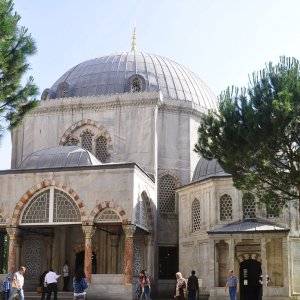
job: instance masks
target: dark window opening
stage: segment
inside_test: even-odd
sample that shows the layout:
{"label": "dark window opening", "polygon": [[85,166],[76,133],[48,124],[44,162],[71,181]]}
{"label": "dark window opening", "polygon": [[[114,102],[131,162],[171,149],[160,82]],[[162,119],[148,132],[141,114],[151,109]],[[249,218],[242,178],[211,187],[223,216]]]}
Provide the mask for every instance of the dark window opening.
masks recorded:
{"label": "dark window opening", "polygon": [[5,274],[7,273],[7,269],[8,251],[8,235],[5,233],[6,232],[1,230],[0,233],[0,274]]}
{"label": "dark window opening", "polygon": [[178,251],[177,247],[159,247],[159,279],[175,279],[175,275],[178,270]]}

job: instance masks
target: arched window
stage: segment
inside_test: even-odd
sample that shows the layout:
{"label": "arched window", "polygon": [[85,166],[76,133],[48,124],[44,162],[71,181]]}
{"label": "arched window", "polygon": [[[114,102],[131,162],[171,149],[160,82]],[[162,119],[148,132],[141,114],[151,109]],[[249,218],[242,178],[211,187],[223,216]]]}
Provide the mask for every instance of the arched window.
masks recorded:
{"label": "arched window", "polygon": [[102,210],[98,215],[95,220],[95,223],[121,223],[122,221],[118,213],[114,210],[110,208],[105,208],[107,209]]}
{"label": "arched window", "polygon": [[107,151],[107,140],[104,136],[100,136],[96,141],[96,158],[100,160],[102,163],[106,162],[108,154]]}
{"label": "arched window", "polygon": [[131,92],[141,92],[142,90],[142,83],[140,79],[137,78],[132,80],[131,88]]}
{"label": "arched window", "polygon": [[192,204],[192,230],[193,232],[198,231],[201,229],[201,212],[200,201],[198,199],[194,199],[193,203]]}
{"label": "arched window", "polygon": [[93,134],[90,130],[86,130],[81,133],[81,147],[84,149],[89,150],[87,151],[92,152],[92,138]]}
{"label": "arched window", "polygon": [[278,218],[280,213],[280,205],[279,207],[278,203],[272,202],[266,205],[267,214],[267,218]]}
{"label": "arched window", "polygon": [[147,209],[146,204],[143,198],[141,197],[142,198],[138,199],[135,209],[135,223],[140,227],[148,231],[148,222]]}
{"label": "arched window", "polygon": [[220,199],[220,220],[224,221],[228,220],[232,220],[232,199],[228,194],[224,194]]}
{"label": "arched window", "polygon": [[77,224],[81,222],[81,217],[80,212],[78,207],[74,201],[69,195],[62,191],[51,187],[52,188],[43,191],[31,199],[29,203],[25,209],[22,215],[20,220],[20,224],[24,225],[37,224],[59,224],[70,223]]}
{"label": "arched window", "polygon": [[5,224],[6,223],[4,218],[1,214],[0,216],[0,224]]}
{"label": "arched window", "polygon": [[76,137],[70,135],[66,140],[66,141],[64,145],[65,146],[70,146],[74,145],[75,146],[79,144],[79,139]]}
{"label": "arched window", "polygon": [[254,200],[248,199],[247,200],[243,198],[243,219],[252,219],[256,218],[256,205]]}
{"label": "arched window", "polygon": [[160,178],[159,183],[159,209],[160,213],[165,214],[172,214],[176,213],[175,194],[176,183],[174,178],[173,177],[169,175],[165,175]]}

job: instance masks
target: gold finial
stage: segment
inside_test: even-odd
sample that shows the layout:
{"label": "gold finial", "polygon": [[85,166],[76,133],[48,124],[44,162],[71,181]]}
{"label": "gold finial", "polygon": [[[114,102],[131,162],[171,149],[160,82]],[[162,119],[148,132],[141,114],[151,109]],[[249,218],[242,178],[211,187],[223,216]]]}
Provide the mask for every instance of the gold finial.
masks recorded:
{"label": "gold finial", "polygon": [[136,25],[134,28],[132,40],[132,46],[131,51],[134,52],[136,51]]}

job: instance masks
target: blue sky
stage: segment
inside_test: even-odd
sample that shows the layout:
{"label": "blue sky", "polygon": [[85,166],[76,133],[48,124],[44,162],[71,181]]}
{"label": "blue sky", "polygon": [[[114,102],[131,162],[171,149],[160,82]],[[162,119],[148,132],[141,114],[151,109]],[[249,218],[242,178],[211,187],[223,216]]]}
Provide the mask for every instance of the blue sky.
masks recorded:
{"label": "blue sky", "polygon": [[[217,95],[228,86],[247,86],[249,73],[264,68],[266,61],[278,62],[280,55],[292,56],[300,59],[300,0],[146,0],[15,0],[15,9],[22,17],[20,24],[26,26],[36,41],[38,53],[29,59],[32,68],[28,74],[33,76],[41,92],[52,85],[62,74],[75,65],[86,60],[119,51],[129,51],[131,47],[131,39],[134,23],[137,28],[137,50],[167,57],[193,70],[212,90]],[[10,168],[10,137],[8,133],[0,145],[0,169]]]}

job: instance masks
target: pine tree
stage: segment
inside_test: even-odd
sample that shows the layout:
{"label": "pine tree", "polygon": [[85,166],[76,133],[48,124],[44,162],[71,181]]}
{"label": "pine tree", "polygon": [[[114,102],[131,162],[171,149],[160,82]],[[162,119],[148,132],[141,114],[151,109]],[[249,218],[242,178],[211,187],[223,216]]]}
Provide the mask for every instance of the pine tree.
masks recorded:
{"label": "pine tree", "polygon": [[0,138],[2,137],[6,129],[13,129],[18,125],[26,114],[28,112],[38,104],[35,97],[38,92],[37,88],[33,81],[33,77],[29,77],[26,83],[22,84],[23,77],[29,68],[27,58],[36,53],[36,47],[33,39],[26,28],[18,25],[21,18],[14,10],[14,5],[12,0],[0,0]]}
{"label": "pine tree", "polygon": [[282,57],[277,65],[269,63],[264,70],[254,73],[247,88],[240,89],[234,88],[229,88],[219,96],[219,111],[208,113],[198,131],[198,141],[194,150],[208,159],[216,158],[226,173],[232,174],[234,185],[244,193],[246,199],[264,203],[268,206],[279,209],[289,201],[299,199],[300,183],[300,68],[299,61],[293,58]]}

